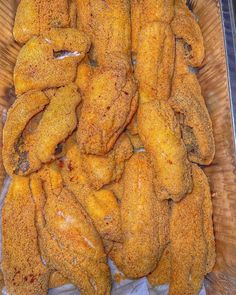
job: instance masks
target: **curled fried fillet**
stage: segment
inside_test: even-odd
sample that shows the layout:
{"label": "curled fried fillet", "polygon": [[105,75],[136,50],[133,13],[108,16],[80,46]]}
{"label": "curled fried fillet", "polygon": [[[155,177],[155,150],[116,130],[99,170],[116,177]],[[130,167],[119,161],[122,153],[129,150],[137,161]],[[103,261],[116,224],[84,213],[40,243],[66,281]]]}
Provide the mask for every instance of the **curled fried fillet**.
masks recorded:
{"label": "curled fried fillet", "polygon": [[211,120],[203,98],[201,93],[201,89],[196,76],[188,71],[188,68],[184,59],[183,45],[182,42],[177,42],[177,52],[175,70],[175,74],[172,87],[172,94],[170,99],[170,103],[175,112],[182,114],[184,118],[182,124],[182,129],[183,139],[185,143],[190,161],[203,165],[208,165],[212,162],[215,153],[215,149],[213,133]]}
{"label": "curled fried fillet", "polygon": [[17,8],[13,32],[14,37],[17,42],[24,43],[31,39],[34,36],[45,33],[47,31],[51,28],[59,28],[68,27],[70,23],[69,11],[68,10],[68,0],[58,0],[57,2],[53,0],[21,0]]}
{"label": "curled fried fillet", "polygon": [[94,72],[93,77],[87,91],[81,113],[77,134],[77,139],[82,152],[90,154],[103,155],[110,151],[119,136],[132,118],[137,108],[137,86],[133,77],[124,70],[103,69],[99,69]]}
{"label": "curled fried fillet", "polygon": [[131,22],[132,30],[131,28],[132,36],[132,52],[137,54],[139,39],[139,35],[140,31],[148,25],[148,23],[156,22],[165,23],[169,24],[174,16],[174,0],[131,0]]}
{"label": "curled fried fillet", "polygon": [[191,171],[190,163],[188,162],[186,149],[180,135],[178,122],[177,121],[172,110],[167,101],[161,101],[156,100],[141,104],[140,104],[138,112],[138,120],[139,134],[146,150],[153,164],[155,172],[155,186],[157,197],[161,200],[168,199],[170,198],[175,201],[179,201],[192,188]]}
{"label": "curled fried fillet", "polygon": [[110,66],[114,68],[119,68],[124,66],[129,69],[130,65],[130,15],[129,0],[109,0],[105,1],[89,0],[77,0],[78,14],[78,28],[88,34],[92,41],[93,49],[92,59],[96,61],[99,66]]}
{"label": "curled fried fillet", "polygon": [[186,56],[185,56],[187,64],[195,67],[199,67],[202,63],[205,53],[204,49],[203,38],[201,30],[194,16],[188,8],[185,0],[175,0],[175,15],[173,20],[171,23],[171,27],[174,33],[177,38],[182,38],[186,44]]}
{"label": "curled fried fillet", "polygon": [[42,37],[33,38],[24,45],[20,51],[17,59],[14,71],[14,81],[16,92],[17,94],[21,94],[30,90],[41,90],[53,87],[60,87],[73,81],[76,75],[76,68],[77,64],[85,55],[89,48],[90,44],[87,36],[75,29],[69,28],[67,29],[52,29]]}
{"label": "curled fried fillet", "polygon": [[102,242],[90,219],[76,200],[74,196],[65,188],[54,187],[55,183],[59,183],[61,179],[51,179],[59,177],[58,173],[54,171],[46,177],[48,181],[45,184],[47,198],[44,206],[42,198],[44,198],[43,191],[38,179],[32,177],[31,184],[32,190],[35,201],[37,210],[36,217],[40,248],[44,258],[50,267],[58,270],[63,276],[67,278],[80,289],[81,294],[109,294],[110,288],[110,276],[108,267],[106,263],[106,257],[103,248]]}
{"label": "curled fried fillet", "polygon": [[50,103],[44,112],[36,132],[36,141],[37,139],[36,153],[41,162],[45,163],[49,161],[54,158],[54,155],[57,145],[66,139],[72,132],[75,128],[77,124],[76,109],[81,99],[75,84],[70,84],[60,88],[56,91],[54,96],[50,98]]}
{"label": "curled fried fillet", "polygon": [[[212,224],[209,221],[211,214],[208,210],[208,225],[211,229],[210,231],[205,231],[205,225],[203,204],[206,198],[209,198],[209,186],[206,177],[200,168],[196,165],[192,165],[193,183],[193,191],[178,203],[173,203],[170,221],[170,235],[171,265],[170,288],[169,294],[189,294],[193,295],[198,293],[202,283],[205,273],[209,271],[208,264],[208,246],[209,234],[212,238]],[[209,257],[213,258],[211,250],[209,253]]]}
{"label": "curled fried fillet", "polygon": [[29,183],[29,178],[19,176],[15,176],[11,184],[3,207],[2,218],[3,241],[2,248],[3,257],[2,266],[4,275],[5,285],[9,294],[23,295],[21,294],[43,295],[47,294],[49,275],[50,273],[43,263],[39,252],[37,238],[37,232],[35,226],[35,206],[31,194]]}
{"label": "curled fried fillet", "polygon": [[148,279],[149,283],[153,286],[162,285],[166,284],[170,282],[170,272],[171,268],[170,259],[170,248],[168,245],[164,251],[159,261],[157,266],[154,271],[150,274],[148,275]]}
{"label": "curled fried fillet", "polygon": [[19,97],[8,111],[7,118],[3,131],[3,159],[4,165],[6,170],[9,175],[18,174],[27,174],[40,168],[41,164],[38,158],[36,157],[34,148],[30,147],[25,149],[24,143],[22,147],[21,140],[21,135],[24,129],[31,118],[42,110],[49,103],[49,99],[45,95],[43,92],[38,91],[34,92],[30,92]]}
{"label": "curled fried fillet", "polygon": [[59,162],[59,164],[64,182],[68,189],[72,191],[78,200],[85,210],[89,215],[92,220],[94,225],[101,236],[104,239],[119,241],[121,240],[121,230],[120,209],[118,203],[114,194],[110,190],[106,189],[95,191],[89,186],[86,178],[81,168],[81,164],[82,160],[80,151],[76,142],[72,138],[67,141],[66,150],[66,156],[64,162]]}
{"label": "curled fried fillet", "polygon": [[125,163],[131,156],[133,152],[132,145],[127,135],[122,134],[115,144],[112,150],[107,154],[103,156],[89,155],[85,154],[81,154],[81,166],[85,174],[87,179],[90,186],[95,189],[99,189],[105,185],[113,181],[118,181],[121,177],[124,169]]}
{"label": "curled fried fillet", "polygon": [[60,272],[56,271],[55,271],[51,273],[49,281],[49,288],[56,288],[70,283],[69,280],[62,276]]}
{"label": "curled fried fillet", "polygon": [[124,176],[124,194],[121,203],[121,214],[123,238],[123,244],[116,246],[111,255],[120,270],[128,277],[136,278],[144,276],[151,272],[156,266],[159,256],[158,220],[158,215],[162,213],[155,210],[157,209],[156,204],[157,201],[154,189],[152,169],[148,161],[147,156],[143,153],[138,153],[133,155],[126,165]]}
{"label": "curled fried fillet", "polygon": [[137,51],[137,56],[135,72],[136,77],[139,82],[140,102],[142,103],[150,101],[150,99],[162,99],[166,100],[169,98],[174,67],[175,45],[174,37],[169,24],[156,22],[147,24],[141,31],[139,37],[139,43]]}

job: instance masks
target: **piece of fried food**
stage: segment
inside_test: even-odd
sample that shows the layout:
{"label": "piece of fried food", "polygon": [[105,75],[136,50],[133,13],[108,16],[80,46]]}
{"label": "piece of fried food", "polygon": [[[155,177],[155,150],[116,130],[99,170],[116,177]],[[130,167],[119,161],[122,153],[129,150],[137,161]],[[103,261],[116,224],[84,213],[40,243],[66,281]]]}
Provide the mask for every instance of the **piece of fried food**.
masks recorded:
{"label": "piece of fried food", "polygon": [[91,39],[93,46],[92,60],[95,60],[99,66],[110,66],[113,68],[119,68],[125,66],[128,70],[130,67],[130,51],[131,47],[130,36],[130,5],[128,0],[109,0],[105,1],[87,0],[77,0],[78,16],[78,28],[86,33]]}
{"label": "piece of fried food", "polygon": [[59,87],[73,82],[76,76],[76,69],[77,65],[83,58],[89,49],[90,43],[87,36],[83,33],[71,28],[65,29],[52,29],[46,33],[44,37],[34,37],[23,46],[18,55],[14,71],[14,83],[17,94],[21,94],[30,90],[41,90],[54,87]]}
{"label": "piece of fried food", "polygon": [[154,286],[162,285],[167,284],[170,282],[170,273],[171,269],[170,256],[170,248],[171,247],[167,246],[164,251],[154,271],[148,275],[148,280],[151,285]]}
{"label": "piece of fried food", "polygon": [[62,28],[69,27],[70,21],[68,2],[68,0],[59,0],[55,2],[54,0],[21,0],[17,8],[14,26],[13,30],[13,34],[16,41],[21,43],[25,43],[30,40],[33,36],[37,36],[46,32],[51,28]]}
{"label": "piece of fried food", "polygon": [[171,85],[174,67],[175,49],[175,40],[169,24],[158,22],[154,22],[146,25],[141,31],[139,37],[139,44],[137,50],[137,58],[136,62],[135,75],[139,83],[140,103],[148,102],[151,99],[167,100],[170,95]]}
{"label": "piece of fried food", "polygon": [[84,98],[91,79],[92,79],[93,73],[93,67],[90,65],[87,57],[85,57],[83,61],[78,65],[77,72],[76,80],[75,82],[81,94],[82,98]]}
{"label": "piece of fried food", "polygon": [[127,73],[125,70],[101,69],[96,69],[90,84],[87,90],[81,113],[77,134],[77,139],[82,152],[90,154],[103,155],[110,151],[114,145],[117,139],[132,118],[137,108],[137,85],[132,75]]}
{"label": "piece of fried food", "polygon": [[174,0],[131,0],[131,17],[132,47],[132,51],[134,54],[138,52],[139,36],[140,31],[146,27],[149,23],[156,22],[170,24],[170,23],[174,16]]}
{"label": "piece of fried food", "polygon": [[126,134],[122,134],[118,139],[113,148],[109,153],[103,156],[81,154],[81,165],[82,169],[86,176],[88,182],[91,187],[97,190],[101,188],[105,185],[111,183],[109,182],[118,181],[121,177],[125,166],[125,162],[130,158],[133,153],[133,148],[131,142]]}
{"label": "piece of fried food", "polygon": [[191,191],[192,186],[191,173],[191,167],[187,157],[187,152],[181,137],[178,123],[172,110],[167,101],[154,100],[149,102],[140,104],[138,112],[138,120],[139,134],[146,150],[150,158],[155,170],[155,187],[158,199],[160,200],[169,199],[169,198],[175,201],[179,201],[187,192]]}
{"label": "piece of fried food", "polygon": [[81,206],[76,200],[72,193],[62,186],[61,189],[58,185],[61,181],[60,173],[54,170],[51,174],[52,167],[49,167],[49,172],[45,174],[44,183],[47,198],[44,205],[44,199],[42,184],[38,178],[31,178],[31,187],[37,210],[36,219],[39,238],[39,245],[44,258],[50,267],[58,270],[63,276],[67,278],[80,289],[81,294],[109,294],[110,290],[110,276],[109,269],[106,262],[106,256],[104,252],[102,242],[90,219]]}
{"label": "piece of fried food", "polygon": [[185,0],[175,0],[175,15],[173,20],[171,23],[171,27],[175,35],[178,39],[182,38],[186,44],[185,49],[185,56],[187,64],[196,67],[202,66],[201,65],[205,55],[205,51],[204,46],[202,33],[200,28],[196,20],[196,19],[192,13],[188,8]]}
{"label": "piece of fried food", "polygon": [[114,195],[111,190],[106,189],[95,191],[89,186],[86,178],[81,168],[81,164],[82,160],[81,155],[79,148],[77,144],[72,137],[66,142],[66,155],[64,161],[60,160],[58,164],[65,184],[68,189],[73,192],[77,199],[89,215],[102,238],[114,241],[120,241],[122,236],[121,231],[120,209],[118,203]]}
{"label": "piece of fried food", "polygon": [[28,92],[28,93],[18,97],[18,98],[9,110],[7,115],[7,119],[3,131],[3,158],[4,166],[6,170],[9,175],[18,174],[27,174],[40,168],[41,163],[35,154],[35,150],[32,146],[28,148],[21,141],[21,136],[24,129],[31,118],[44,109],[45,106],[49,103],[49,99],[47,97],[44,93],[40,91],[34,92]]}
{"label": "piece of fried food", "polygon": [[0,291],[2,294],[2,290],[5,285],[4,280],[3,274],[1,270],[0,272]]}
{"label": "piece of fried food", "polygon": [[[209,186],[206,177],[201,169],[196,165],[192,165],[193,183],[193,191],[178,203],[173,203],[170,221],[170,233],[171,265],[170,288],[169,294],[173,295],[174,294],[198,294],[200,288],[206,272],[210,271],[209,266],[214,264],[213,250],[212,245],[209,249],[209,245],[207,241],[213,240],[213,234],[212,223],[210,221],[212,212],[210,206],[206,213],[208,222],[206,224],[204,214],[205,211],[203,203],[210,201]],[[208,256],[211,260],[209,264]]]}
{"label": "piece of fried food", "polygon": [[49,275],[50,273],[46,266],[43,264],[38,246],[37,233],[35,226],[35,206],[33,202],[29,185],[29,178],[19,176],[15,176],[11,184],[3,207],[2,218],[3,242],[2,246],[3,256],[2,266],[6,288],[9,294],[23,295],[21,294],[43,295],[47,294]]}
{"label": "piece of fried food", "polygon": [[64,141],[73,131],[76,127],[77,123],[76,109],[81,100],[81,98],[78,92],[75,84],[72,83],[68,85],[57,89],[54,96],[50,99],[50,103],[44,112],[36,132],[36,139],[38,143],[36,147],[36,153],[38,157],[42,163],[46,163],[55,158],[54,155],[56,148],[58,144]]}
{"label": "piece of fried food", "polygon": [[182,129],[182,134],[188,153],[189,160],[202,165],[208,165],[212,162],[215,153],[215,149],[213,133],[211,120],[202,95],[200,86],[196,76],[189,72],[184,56],[183,42],[177,42],[176,53],[175,75],[174,76],[172,88],[172,94],[170,99],[170,103],[175,112],[183,114],[184,119],[181,125]]}
{"label": "piece of fried food", "polygon": [[157,200],[154,189],[153,178],[153,173],[147,157],[145,153],[138,153],[133,155],[129,161],[127,162],[124,174],[124,194],[121,201],[121,214],[123,238],[123,244],[117,244],[112,251],[111,257],[117,265],[118,267],[127,277],[136,278],[144,276],[151,272],[156,266],[160,254],[159,252],[160,248],[158,230],[158,215],[162,213],[156,210],[157,208]]}
{"label": "piece of fried food", "polygon": [[70,283],[68,279],[62,276],[60,272],[56,271],[55,271],[51,273],[49,281],[49,288],[56,288]]}

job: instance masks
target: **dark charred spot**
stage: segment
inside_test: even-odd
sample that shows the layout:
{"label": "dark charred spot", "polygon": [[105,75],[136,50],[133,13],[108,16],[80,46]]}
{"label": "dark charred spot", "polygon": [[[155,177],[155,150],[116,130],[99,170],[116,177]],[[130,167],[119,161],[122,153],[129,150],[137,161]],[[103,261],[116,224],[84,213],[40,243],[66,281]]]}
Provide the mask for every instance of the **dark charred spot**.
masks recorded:
{"label": "dark charred spot", "polygon": [[111,107],[109,106],[105,109],[110,110]]}
{"label": "dark charred spot", "polygon": [[69,171],[72,171],[73,169],[73,167],[71,161],[70,161],[67,166]]}
{"label": "dark charred spot", "polygon": [[56,155],[60,154],[63,150],[63,144],[61,143],[59,143],[56,147],[54,154]]}
{"label": "dark charred spot", "polygon": [[168,159],[167,162],[172,165],[174,163],[172,161]]}
{"label": "dark charred spot", "polygon": [[58,166],[61,168],[65,167],[64,166],[64,161],[63,160],[59,160],[58,162]]}

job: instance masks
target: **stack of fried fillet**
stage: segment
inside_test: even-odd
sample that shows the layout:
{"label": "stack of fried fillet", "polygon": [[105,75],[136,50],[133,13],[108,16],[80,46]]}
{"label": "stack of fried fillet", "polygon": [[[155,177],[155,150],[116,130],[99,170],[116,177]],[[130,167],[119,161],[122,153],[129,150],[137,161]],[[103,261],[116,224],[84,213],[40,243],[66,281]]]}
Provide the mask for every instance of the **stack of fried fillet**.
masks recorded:
{"label": "stack of fried fillet", "polygon": [[16,41],[23,44],[17,59],[14,72],[14,81],[17,99],[9,110],[3,133],[3,159],[5,168],[12,180],[4,205],[2,215],[3,237],[3,254],[2,267],[5,284],[10,295],[46,295],[48,289],[70,282],[77,286],[82,294],[111,294],[111,278],[107,262],[109,256],[126,277],[133,278],[147,277],[152,285],[170,284],[169,294],[198,294],[205,275],[213,269],[215,257],[215,248],[212,221],[212,209],[210,189],[206,176],[198,165],[210,165],[214,156],[214,140],[210,118],[193,68],[201,66],[204,56],[204,48],[202,34],[194,16],[182,0],[21,0],[16,15],[13,34]]}

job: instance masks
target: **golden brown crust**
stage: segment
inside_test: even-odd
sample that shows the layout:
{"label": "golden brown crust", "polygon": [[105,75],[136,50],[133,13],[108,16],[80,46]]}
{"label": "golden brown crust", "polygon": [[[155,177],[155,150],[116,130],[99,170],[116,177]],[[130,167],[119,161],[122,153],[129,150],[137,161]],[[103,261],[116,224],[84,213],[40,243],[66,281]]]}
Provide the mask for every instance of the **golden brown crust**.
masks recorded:
{"label": "golden brown crust", "polygon": [[148,280],[151,285],[154,286],[162,285],[167,284],[170,282],[170,272],[171,268],[170,257],[170,248],[168,245],[164,251],[157,266],[153,272],[152,273],[148,275]]}
{"label": "golden brown crust", "polygon": [[132,118],[137,108],[137,86],[133,77],[124,70],[103,69],[99,69],[94,72],[93,77],[87,91],[81,113],[77,134],[77,139],[82,152],[90,154],[104,155],[111,150],[117,139]]}
{"label": "golden brown crust", "polygon": [[125,66],[125,68],[130,68],[130,17],[129,0],[109,0],[105,1],[87,0],[77,0],[78,14],[78,28],[85,32],[91,39],[93,47],[92,59],[96,61],[99,66],[110,66],[113,68],[119,68]]}
{"label": "golden brown crust", "polygon": [[146,103],[140,104],[138,112],[138,118],[139,134],[155,170],[155,187],[158,199],[162,200],[171,198],[176,201],[180,200],[189,191],[191,191],[192,184],[191,177],[191,169],[190,164],[187,159],[187,153],[183,142],[180,136],[178,123],[171,108],[166,101],[161,101],[156,100]]}
{"label": "golden brown crust", "polygon": [[[42,110],[49,102],[48,98],[41,92],[35,91],[37,92],[29,92],[19,97],[18,98],[8,112],[7,119],[3,131],[3,159],[4,165],[6,170],[9,175],[18,174],[27,174],[40,168],[41,164],[38,158],[36,157],[34,148],[31,146],[24,146],[23,142],[23,146],[20,139],[23,131],[30,119]],[[33,142],[30,143],[33,145]]]}
{"label": "golden brown crust", "polygon": [[131,0],[131,22],[132,30],[131,28],[132,36],[132,52],[137,53],[138,50],[139,36],[140,31],[144,28],[150,23],[155,22],[170,24],[170,23],[174,16],[174,0]]}
{"label": "golden brown crust", "polygon": [[174,66],[175,46],[174,37],[169,24],[154,22],[146,25],[141,31],[139,37],[139,43],[137,49],[137,57],[136,62],[135,75],[139,82],[140,104],[155,99],[166,100],[170,97],[171,83],[173,74]]}
{"label": "golden brown crust", "polygon": [[[23,46],[18,55],[14,71],[14,81],[16,92],[17,94],[21,94],[30,90],[41,90],[53,87],[59,87],[71,83],[75,79],[77,63],[83,58],[89,49],[90,43],[87,36],[75,29],[69,28],[67,29],[52,29],[42,37],[33,38]],[[64,51],[68,56],[63,58]]]}
{"label": "golden brown crust", "polygon": [[43,199],[43,190],[40,186],[39,179],[31,179],[31,187],[36,205],[36,217],[40,248],[44,258],[49,266],[59,271],[63,276],[68,278],[71,282],[79,288],[82,294],[109,294],[110,288],[110,276],[103,247],[102,242],[90,219],[73,195],[67,189],[60,185],[62,180],[59,172],[55,170],[55,167],[49,167],[48,173],[46,169],[45,179],[43,176],[45,190],[47,199],[44,205]]}
{"label": "golden brown crust", "polygon": [[35,224],[35,207],[29,186],[29,178],[19,176],[15,176],[11,184],[3,207],[2,218],[3,240],[3,258],[2,265],[4,276],[5,284],[9,294],[20,294],[44,295],[47,293],[49,276],[50,272],[44,265],[41,258],[38,246],[37,235]]}
{"label": "golden brown crust", "polygon": [[[209,266],[213,261],[212,253],[214,252],[212,245],[209,248],[209,240],[212,239],[212,225],[209,221],[212,212],[208,211],[207,217],[204,217],[205,205],[203,205],[209,198],[209,186],[206,177],[200,168],[196,165],[192,165],[193,181],[193,191],[178,203],[173,203],[170,224],[170,233],[171,265],[170,294],[198,294],[200,288],[204,277],[205,273],[209,271]],[[212,249],[209,252],[208,249]]]}
{"label": "golden brown crust", "polygon": [[91,218],[95,227],[103,239],[118,241],[122,240],[121,239],[121,232],[120,209],[118,203],[114,194],[110,190],[106,189],[96,191],[90,187],[84,174],[81,167],[81,162],[82,160],[80,151],[78,146],[76,142],[71,137],[67,142],[66,148],[66,152],[65,161],[59,161],[58,164],[60,167],[63,179],[65,184],[69,190],[73,192],[77,199]]}
{"label": "golden brown crust", "polygon": [[51,96],[50,103],[44,112],[41,120],[36,131],[36,142],[37,140],[36,153],[38,158],[42,163],[46,163],[55,158],[55,151],[58,145],[64,141],[73,131],[76,127],[77,123],[76,109],[81,100],[81,98],[78,92],[75,84],[71,84],[57,89],[54,96]]}
{"label": "golden brown crust", "polygon": [[68,279],[62,276],[60,272],[56,271],[55,271],[51,273],[49,281],[49,288],[56,288],[70,283]]}
{"label": "golden brown crust", "polygon": [[124,134],[122,134],[115,144],[112,150],[108,154],[101,156],[81,154],[81,167],[85,175],[90,186],[96,190],[101,188],[105,185],[114,181],[118,182],[121,177],[125,166],[125,162],[131,157],[133,153],[133,149],[130,141],[128,137]]}
{"label": "golden brown crust", "polygon": [[215,147],[212,126],[211,120],[203,98],[201,93],[201,89],[196,76],[189,72],[184,56],[183,42],[177,42],[176,49],[177,51],[176,56],[175,73],[172,88],[172,94],[170,99],[170,103],[174,111],[183,115],[183,122],[181,122],[183,139],[185,143],[190,161],[203,165],[209,165],[213,160],[215,152]]}
{"label": "golden brown crust", "polygon": [[202,33],[200,28],[194,16],[187,6],[185,0],[175,0],[175,15],[171,25],[173,32],[177,38],[182,38],[187,45],[186,48],[186,62],[193,67],[200,67],[204,58],[205,52]]}
{"label": "golden brown crust", "polygon": [[127,277],[136,278],[141,277],[146,275],[154,269],[158,261],[160,248],[158,232],[158,214],[161,213],[154,209],[157,201],[154,190],[152,169],[148,161],[147,156],[143,153],[137,153],[139,154],[134,154],[128,162],[124,174],[124,194],[121,203],[121,214],[123,238],[123,244],[119,246],[118,244],[113,248],[111,255],[118,267]]}

